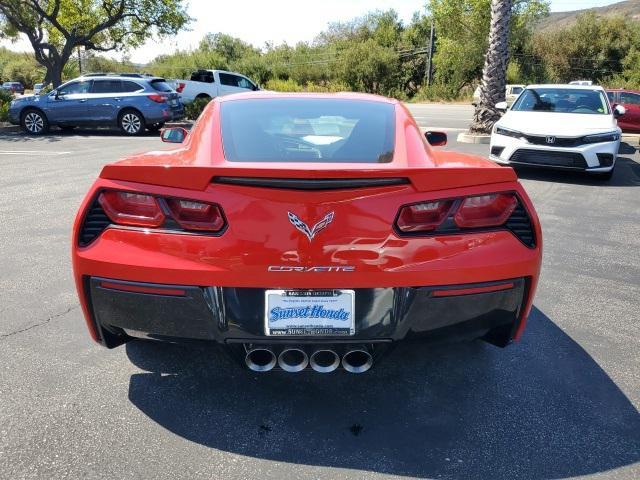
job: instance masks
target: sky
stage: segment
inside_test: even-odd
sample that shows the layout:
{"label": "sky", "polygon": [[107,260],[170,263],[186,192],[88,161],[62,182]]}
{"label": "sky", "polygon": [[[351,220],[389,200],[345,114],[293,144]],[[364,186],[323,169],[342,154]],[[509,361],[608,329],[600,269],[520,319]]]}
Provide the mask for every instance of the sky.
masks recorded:
{"label": "sky", "polygon": [[[210,32],[223,32],[242,39],[258,47],[263,47],[266,42],[295,44],[300,41],[310,41],[330,23],[337,21],[347,21],[373,10],[382,10],[395,9],[403,21],[408,22],[415,11],[424,9],[425,0],[273,0],[269,2],[262,0],[251,0],[220,2],[209,0],[188,0],[188,11],[193,20],[188,31],[183,32],[172,38],[161,41],[153,40],[138,49],[130,52],[130,59],[136,63],[146,63],[160,54],[171,53],[177,49],[187,49],[196,47],[203,36]],[[620,0],[551,0],[551,11],[566,11],[608,5]],[[14,43],[1,40],[0,44],[13,50],[30,51],[30,45],[26,40],[22,39]],[[109,55],[121,59],[122,53]]]}

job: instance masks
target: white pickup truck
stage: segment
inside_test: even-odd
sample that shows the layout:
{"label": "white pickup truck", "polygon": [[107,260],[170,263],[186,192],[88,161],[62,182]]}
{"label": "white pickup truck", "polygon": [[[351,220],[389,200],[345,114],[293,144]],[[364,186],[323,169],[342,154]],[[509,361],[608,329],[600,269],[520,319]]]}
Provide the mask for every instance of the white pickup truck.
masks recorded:
{"label": "white pickup truck", "polygon": [[190,80],[172,80],[173,87],[181,96],[183,103],[189,103],[196,99],[200,98],[209,100],[215,97],[227,95],[235,93],[260,90],[259,86],[254,82],[245,76],[238,73],[219,70],[199,70],[192,73]]}

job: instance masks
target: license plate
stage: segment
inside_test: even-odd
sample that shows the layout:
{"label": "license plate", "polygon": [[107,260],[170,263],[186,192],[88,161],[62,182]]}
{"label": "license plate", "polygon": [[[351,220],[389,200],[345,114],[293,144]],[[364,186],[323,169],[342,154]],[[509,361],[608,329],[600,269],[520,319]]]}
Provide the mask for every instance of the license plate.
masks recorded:
{"label": "license plate", "polygon": [[266,290],[265,295],[265,334],[272,336],[346,336],[355,334],[355,311],[354,304],[355,294],[353,290]]}

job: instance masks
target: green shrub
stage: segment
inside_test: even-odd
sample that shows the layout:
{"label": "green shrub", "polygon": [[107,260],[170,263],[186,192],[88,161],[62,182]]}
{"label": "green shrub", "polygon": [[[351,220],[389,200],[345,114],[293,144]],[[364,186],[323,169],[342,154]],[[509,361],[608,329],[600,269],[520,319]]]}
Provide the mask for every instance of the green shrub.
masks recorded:
{"label": "green shrub", "polygon": [[281,92],[301,92],[305,89],[295,81],[291,79],[284,80],[282,79],[271,79],[266,82],[264,89],[269,90]]}
{"label": "green shrub", "polygon": [[185,104],[185,118],[196,121],[200,115],[211,99],[207,98],[198,98],[192,102]]}
{"label": "green shrub", "polygon": [[13,98],[13,94],[6,90],[0,88],[0,121],[5,122],[8,120],[8,112],[9,106]]}

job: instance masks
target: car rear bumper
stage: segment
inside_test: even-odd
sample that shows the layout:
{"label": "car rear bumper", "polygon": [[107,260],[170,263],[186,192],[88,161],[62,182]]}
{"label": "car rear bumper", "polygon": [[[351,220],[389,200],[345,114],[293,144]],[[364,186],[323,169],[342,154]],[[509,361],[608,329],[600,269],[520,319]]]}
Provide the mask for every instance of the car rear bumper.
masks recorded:
{"label": "car rear bumper", "polygon": [[566,148],[555,146],[548,146],[533,144],[521,139],[495,134],[491,136],[490,159],[502,164],[509,164],[592,172],[607,172],[613,170],[619,149],[620,141],[615,141],[581,145],[576,147]]}
{"label": "car rear bumper", "polygon": [[350,336],[265,336],[265,289],[161,284],[122,281],[95,277],[84,277],[83,287],[93,325],[101,343],[109,347],[117,346],[133,336],[161,340],[202,340],[228,344],[238,343],[253,344],[261,343],[280,344],[312,343],[316,344],[388,342],[433,336],[439,337],[476,338],[484,336],[497,345],[505,346],[512,340],[523,317],[531,290],[530,279],[524,278],[451,286],[364,288],[355,289],[355,334]]}

